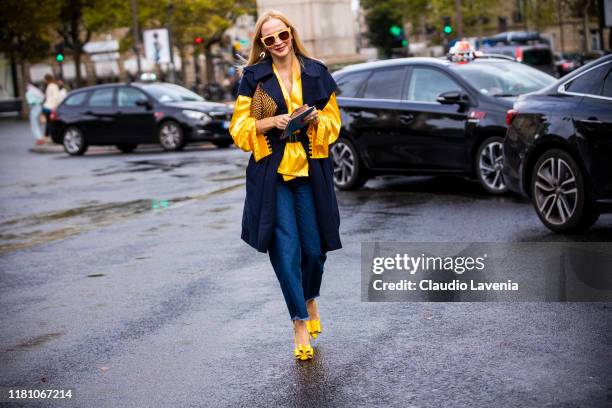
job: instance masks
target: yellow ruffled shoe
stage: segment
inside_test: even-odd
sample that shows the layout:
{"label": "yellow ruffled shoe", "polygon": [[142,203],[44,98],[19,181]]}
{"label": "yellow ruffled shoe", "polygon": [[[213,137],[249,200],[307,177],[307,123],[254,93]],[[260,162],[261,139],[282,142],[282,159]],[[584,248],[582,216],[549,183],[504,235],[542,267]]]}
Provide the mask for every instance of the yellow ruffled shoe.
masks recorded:
{"label": "yellow ruffled shoe", "polygon": [[312,346],[308,344],[309,345],[298,344],[294,349],[294,354],[297,360],[305,360],[312,359],[314,355],[314,350]]}
{"label": "yellow ruffled shoe", "polygon": [[307,329],[310,335],[315,339],[317,338],[318,334],[322,333],[322,328],[321,324],[320,319],[312,319],[306,321]]}

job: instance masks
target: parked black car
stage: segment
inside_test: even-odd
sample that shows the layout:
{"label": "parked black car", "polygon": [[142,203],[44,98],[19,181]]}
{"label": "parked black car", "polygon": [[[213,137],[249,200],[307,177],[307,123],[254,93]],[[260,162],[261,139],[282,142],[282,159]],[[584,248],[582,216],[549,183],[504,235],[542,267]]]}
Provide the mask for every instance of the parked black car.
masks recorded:
{"label": "parked black car", "polygon": [[210,141],[219,147],[226,147],[234,143],[228,130],[233,108],[224,104],[205,101],[202,97],[180,86],[173,84],[155,82],[151,83],[108,84],[79,89],[71,92],[52,114],[53,125],[52,138],[55,143],[63,144],[65,151],[71,155],[82,155],[90,145],[116,145],[122,152],[132,152],[139,144],[150,143],[158,143],[166,150],[181,150],[187,142],[202,141]]}
{"label": "parked black car", "polygon": [[589,63],[542,90],[519,98],[508,115],[509,128],[504,143],[504,178],[509,188],[530,197],[541,221],[551,230],[561,232],[579,231],[589,227],[598,219],[600,212],[612,211],[612,54]]}
{"label": "parked black car", "polygon": [[517,95],[541,89],[555,81],[553,77],[526,65],[503,58],[492,58],[484,56],[465,63],[459,63],[437,58],[409,58],[380,61],[355,65],[337,71],[333,75],[339,87],[337,100],[341,110],[342,126],[339,140],[331,147],[334,163],[335,185],[341,189],[355,189],[361,187],[369,177],[381,174],[460,174],[476,177],[487,191],[496,194],[504,193],[506,189],[501,173],[503,140],[506,130],[506,113]]}

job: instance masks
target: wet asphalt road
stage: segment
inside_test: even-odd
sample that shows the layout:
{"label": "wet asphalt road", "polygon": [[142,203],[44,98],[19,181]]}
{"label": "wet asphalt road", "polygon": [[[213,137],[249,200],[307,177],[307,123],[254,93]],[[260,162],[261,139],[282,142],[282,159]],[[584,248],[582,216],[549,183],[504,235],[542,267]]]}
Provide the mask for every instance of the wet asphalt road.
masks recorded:
{"label": "wet asphalt road", "polygon": [[258,253],[239,239],[247,155],[235,148],[219,149],[206,145],[190,146],[181,153],[165,153],[152,145],[127,155],[106,147],[93,148],[83,157],[73,158],[63,154],[29,154],[29,140],[26,124],[3,118],[0,123],[1,198],[0,237],[0,386],[74,388],[75,401],[46,405],[89,407],[218,407],[252,406],[373,407],[460,407],[601,407],[612,404],[611,304],[582,303],[366,303],[360,301],[360,245],[362,241],[473,242],[553,241],[558,240],[612,241],[612,216],[604,215],[589,233],[575,237],[552,235],[539,222],[529,204],[514,196],[494,198],[482,193],[477,185],[461,178],[387,177],[369,181],[360,192],[338,192],[343,249],[329,253],[319,302],[324,332],[315,342],[316,357],[310,362],[295,362],[292,355],[292,329],[278,283],[266,254]]}

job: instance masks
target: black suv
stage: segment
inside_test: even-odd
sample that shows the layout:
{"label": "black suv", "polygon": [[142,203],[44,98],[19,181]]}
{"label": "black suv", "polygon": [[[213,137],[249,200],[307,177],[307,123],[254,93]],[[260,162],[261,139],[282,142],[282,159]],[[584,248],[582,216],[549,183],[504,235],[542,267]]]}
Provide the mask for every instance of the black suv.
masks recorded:
{"label": "black suv", "polygon": [[437,58],[408,58],[380,61],[355,65],[337,71],[333,75],[339,87],[338,100],[342,118],[342,126],[339,140],[330,148],[333,157],[335,185],[341,189],[356,189],[363,185],[368,178],[380,174],[461,174],[476,177],[487,191],[494,194],[504,193],[507,189],[501,174],[503,140],[506,130],[506,113],[517,95],[538,90],[554,82],[555,78],[528,66],[507,59],[481,56],[463,63]]}
{"label": "black suv", "polygon": [[224,104],[205,101],[202,97],[178,85],[165,83],[131,83],[101,85],[79,89],[71,92],[51,115],[52,123],[52,138],[55,143],[62,144],[69,155],[82,155],[90,145],[116,145],[122,152],[131,152],[141,143],[158,143],[166,150],[180,150],[190,141],[209,141],[220,147],[226,147],[234,143],[228,131],[232,113],[232,107]]}

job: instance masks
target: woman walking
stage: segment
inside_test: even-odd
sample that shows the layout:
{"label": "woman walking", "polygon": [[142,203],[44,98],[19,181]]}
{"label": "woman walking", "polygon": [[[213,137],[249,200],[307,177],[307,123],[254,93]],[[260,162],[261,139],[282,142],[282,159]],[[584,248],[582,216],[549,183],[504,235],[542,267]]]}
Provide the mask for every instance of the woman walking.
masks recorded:
{"label": "woman walking", "polygon": [[[340,220],[333,182],[333,166],[328,154],[330,145],[338,138],[340,127],[340,116],[335,94],[336,84],[323,63],[308,56],[295,28],[281,12],[267,11],[256,22],[254,40],[248,61],[243,70],[230,128],[235,144],[244,151],[252,152],[246,171],[246,196],[242,222],[242,239],[260,252],[268,252],[271,263],[279,282],[294,327],[294,356],[300,360],[310,359],[315,355],[309,337],[316,338],[322,330],[320,317],[315,299],[319,293],[327,252],[341,248],[339,229]],[[289,121],[290,115],[303,105],[316,108],[306,119],[308,125],[285,138],[280,138]]]}

